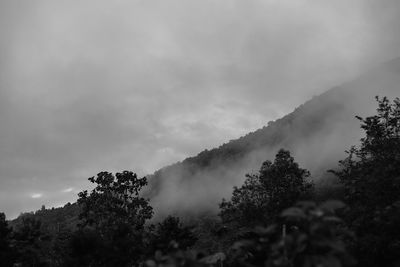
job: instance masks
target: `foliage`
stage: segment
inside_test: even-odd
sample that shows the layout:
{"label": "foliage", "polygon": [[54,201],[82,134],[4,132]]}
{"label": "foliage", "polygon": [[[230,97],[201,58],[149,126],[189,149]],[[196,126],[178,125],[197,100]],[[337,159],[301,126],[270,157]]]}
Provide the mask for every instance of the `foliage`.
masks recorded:
{"label": "foliage", "polygon": [[284,219],[281,224],[276,223],[271,225],[266,228],[262,227],[258,227],[253,233],[252,238],[238,242],[234,245],[232,254],[231,265],[248,266],[287,267],[292,266],[300,267],[303,266],[312,267],[323,266],[330,267],[349,266],[353,264],[354,260],[346,251],[344,243],[341,238],[351,234],[343,227],[342,222],[335,214],[335,210],[344,206],[344,204],[338,201],[331,201],[323,203],[318,206],[313,202],[306,202],[300,202],[295,206],[284,210],[281,215]]}
{"label": "foliage", "polygon": [[212,254],[216,253],[220,251],[224,251],[231,246],[231,240],[227,234],[228,228],[222,223],[220,218],[215,216],[205,216],[200,219],[196,220],[194,225],[193,232],[197,239],[197,241],[193,247],[196,250],[202,251],[208,254]]}
{"label": "foliage", "polygon": [[32,216],[24,216],[22,219],[22,223],[18,225],[13,233],[13,237],[14,245],[17,251],[18,259],[18,263],[22,264],[22,266],[50,266],[51,262],[51,258],[47,254],[50,250],[51,244],[50,240],[51,236],[42,231],[42,227],[41,221],[37,219]]}
{"label": "foliage", "polygon": [[253,226],[259,224],[265,224],[274,220],[281,210],[290,206],[300,199],[310,197],[313,191],[313,184],[306,180],[311,176],[307,170],[300,168],[288,151],[281,149],[277,154],[273,163],[269,161],[264,161],[258,175],[248,175],[244,183],[240,188],[235,187],[230,201],[223,200],[220,206],[221,211],[220,214],[223,222],[236,222],[242,225]]}
{"label": "foliage", "polygon": [[77,203],[82,206],[82,211],[79,217],[82,220],[83,226],[92,226],[104,234],[117,228],[122,225],[130,225],[135,227],[135,229],[142,229],[146,220],[151,218],[153,213],[152,208],[149,204],[147,199],[139,196],[139,193],[143,186],[147,185],[147,178],[138,178],[137,175],[129,171],[125,171],[116,175],[106,172],[101,172],[96,177],[92,177],[87,180],[97,185],[89,195],[86,190],[78,194],[79,198]]}
{"label": "foliage", "polygon": [[192,232],[190,227],[184,226],[178,217],[169,216],[161,222],[157,224],[152,232],[152,250],[154,251],[159,250],[165,253],[171,250],[174,250],[178,245],[180,249],[185,250],[190,247],[195,243],[197,239]]}
{"label": "foliage", "polygon": [[161,251],[157,251],[152,259],[148,259],[145,263],[145,267],[205,267],[211,265],[201,261],[205,256],[200,253],[193,251],[174,250],[164,255]]}
{"label": "foliage", "polygon": [[72,256],[70,243],[73,232],[67,229],[61,229],[57,233],[52,236],[51,251],[49,251],[49,257],[51,257],[52,266],[75,266],[77,265],[71,264],[71,254]]}
{"label": "foliage", "polygon": [[[90,194],[86,191],[79,193],[78,203],[81,207],[82,211],[79,217],[82,221],[78,234],[75,234],[71,240],[73,257],[75,257],[77,262],[83,261],[98,266],[127,266],[137,261],[143,254],[144,247],[143,242],[144,228],[145,220],[152,218],[152,209],[147,200],[139,195],[140,191],[147,183],[146,178],[139,178],[133,172],[123,171],[125,172],[113,174],[106,172],[101,172],[95,177],[88,178],[90,182],[97,184]],[[81,250],[81,244],[95,244],[88,250]]]}
{"label": "foliage", "polygon": [[11,246],[11,237],[12,229],[8,227],[8,224],[4,213],[0,213],[0,263],[4,266],[12,266],[14,261],[15,253],[12,247]]}
{"label": "foliage", "polygon": [[347,196],[346,201],[350,204],[360,204],[382,208],[393,203],[399,199],[400,177],[400,99],[395,99],[392,105],[386,97],[380,99],[377,97],[378,104],[377,115],[372,116],[365,118],[357,117],[362,123],[361,128],[365,131],[366,135],[361,141],[361,145],[358,147],[353,146],[348,152],[348,157],[340,163],[341,170],[334,172],[340,179],[345,186]]}
{"label": "foliage", "polygon": [[392,266],[397,259],[400,246],[400,231],[398,227],[400,220],[400,114],[400,99],[396,98],[392,103],[386,97],[382,98],[376,97],[378,103],[377,114],[366,118],[357,117],[361,122],[361,127],[365,132],[365,137],[361,139],[361,144],[357,147],[353,146],[348,152],[348,157],[340,163],[340,171],[333,171],[343,184],[345,188],[345,198],[351,209],[347,216],[346,220],[358,236],[358,241],[352,245],[360,259],[362,259],[360,266]]}

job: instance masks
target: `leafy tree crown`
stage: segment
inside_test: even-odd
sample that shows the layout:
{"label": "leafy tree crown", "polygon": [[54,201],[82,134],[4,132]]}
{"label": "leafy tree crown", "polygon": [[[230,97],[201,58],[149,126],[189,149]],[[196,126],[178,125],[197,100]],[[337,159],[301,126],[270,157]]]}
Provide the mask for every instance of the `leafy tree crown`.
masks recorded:
{"label": "leafy tree crown", "polygon": [[96,186],[89,195],[87,190],[80,192],[78,202],[82,207],[82,212],[79,217],[83,221],[83,225],[93,226],[98,229],[114,229],[122,224],[134,226],[137,229],[142,229],[146,220],[152,217],[153,212],[148,200],[140,196],[140,191],[143,186],[147,185],[147,181],[145,177],[139,179],[135,173],[128,171],[123,171],[125,172],[113,174],[106,172],[101,172],[95,177],[89,178],[89,181],[96,184]]}

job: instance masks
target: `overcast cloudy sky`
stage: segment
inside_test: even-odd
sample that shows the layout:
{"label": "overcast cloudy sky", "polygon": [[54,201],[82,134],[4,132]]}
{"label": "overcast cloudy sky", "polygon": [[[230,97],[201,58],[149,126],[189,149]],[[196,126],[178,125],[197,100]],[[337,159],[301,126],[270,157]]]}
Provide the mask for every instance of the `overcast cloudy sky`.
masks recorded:
{"label": "overcast cloudy sky", "polygon": [[400,2],[396,0],[373,1],[349,0],[178,0],[107,1],[103,0],[83,1],[38,1],[0,0],[0,211],[5,211],[8,217],[13,217],[24,211],[39,209],[41,205],[56,206],[76,199],[76,193],[88,187],[86,179],[102,170],[117,171],[128,169],[143,174],[150,173],[159,168],[252,131],[289,112],[309,98],[354,77],[366,69],[392,58],[400,56]]}

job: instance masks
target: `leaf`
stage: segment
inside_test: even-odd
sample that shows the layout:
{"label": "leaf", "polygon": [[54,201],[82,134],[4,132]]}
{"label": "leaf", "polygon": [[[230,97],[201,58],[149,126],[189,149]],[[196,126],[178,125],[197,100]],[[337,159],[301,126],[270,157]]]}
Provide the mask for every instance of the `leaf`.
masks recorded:
{"label": "leaf", "polygon": [[264,235],[273,234],[276,230],[277,226],[275,225],[271,225],[267,227],[268,228],[258,226],[254,229],[254,233],[258,234],[259,235]]}
{"label": "leaf", "polygon": [[338,223],[342,223],[343,221],[343,220],[335,216],[325,216],[323,219],[323,221],[328,222]]}
{"label": "leaf", "polygon": [[214,254],[213,255],[207,256],[201,259],[200,261],[207,264],[217,264],[219,260],[220,262],[224,261],[226,259],[226,255],[224,253],[220,252]]}
{"label": "leaf", "polygon": [[395,208],[400,208],[400,201],[397,201],[392,204]]}
{"label": "leaf", "polygon": [[334,200],[328,200],[330,201],[323,202],[320,206],[320,208],[329,211],[334,211],[338,209],[344,208],[346,206],[342,201]]}
{"label": "leaf", "polygon": [[291,207],[283,211],[281,214],[282,217],[289,217],[302,218],[306,218],[306,216],[303,210],[299,208],[295,207]]}
{"label": "leaf", "polygon": [[234,243],[231,247],[233,250],[238,250],[243,248],[244,247],[251,245],[253,245],[254,242],[249,240],[240,240],[242,241],[238,241]]}
{"label": "leaf", "polygon": [[310,208],[314,208],[316,207],[316,203],[312,201],[299,201],[298,203],[297,201],[297,206],[299,206],[306,209]]}
{"label": "leaf", "polygon": [[159,250],[158,249],[155,253],[155,254],[154,258],[159,261],[162,259],[162,255],[163,256],[161,251]]}
{"label": "leaf", "polygon": [[145,263],[146,266],[149,267],[156,267],[157,265],[155,261],[153,260],[147,260]]}
{"label": "leaf", "polygon": [[326,257],[324,261],[322,266],[327,267],[341,267],[342,265],[339,259],[333,256],[329,256],[331,257]]}
{"label": "leaf", "polygon": [[306,241],[307,243],[308,237],[306,234],[300,234],[296,241],[297,242],[297,246],[299,246],[305,243]]}

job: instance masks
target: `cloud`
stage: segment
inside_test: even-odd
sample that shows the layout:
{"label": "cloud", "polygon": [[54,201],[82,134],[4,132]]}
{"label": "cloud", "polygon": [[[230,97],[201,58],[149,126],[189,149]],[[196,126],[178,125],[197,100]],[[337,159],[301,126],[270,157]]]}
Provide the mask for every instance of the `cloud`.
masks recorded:
{"label": "cloud", "polygon": [[[0,3],[0,193],[6,199],[6,191],[19,192],[31,190],[39,184],[47,192],[55,192],[62,188],[72,187],[82,189],[88,186],[86,178],[102,170],[117,171],[131,169],[143,175],[207,148],[213,147],[264,125],[288,112],[312,96],[355,76],[363,70],[400,54],[399,35],[399,5],[397,1],[374,2],[358,0],[322,1],[311,0],[289,1],[230,0],[226,1],[117,1],[93,0],[58,2],[45,0],[26,3],[18,0],[5,0]],[[37,203],[13,204],[16,196],[0,207],[12,216],[23,210],[35,209]]]}
{"label": "cloud", "polygon": [[31,197],[31,198],[35,199],[42,198],[43,194],[39,193],[34,193],[36,194],[32,194]]}
{"label": "cloud", "polygon": [[74,188],[71,187],[69,188],[64,189],[60,192],[66,193],[70,193],[74,191]]}

